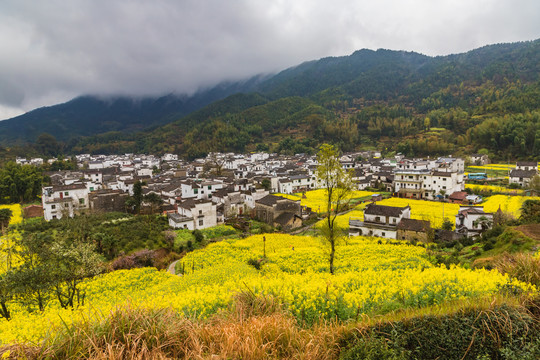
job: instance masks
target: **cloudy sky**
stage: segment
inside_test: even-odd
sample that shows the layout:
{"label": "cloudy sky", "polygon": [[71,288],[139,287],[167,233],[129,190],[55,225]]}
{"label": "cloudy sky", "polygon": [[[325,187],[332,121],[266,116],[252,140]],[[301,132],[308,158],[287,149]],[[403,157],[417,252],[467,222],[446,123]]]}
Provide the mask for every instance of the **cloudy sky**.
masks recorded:
{"label": "cloudy sky", "polygon": [[189,93],[225,80],[238,80],[260,73],[275,72],[302,62],[328,56],[347,55],[361,48],[407,50],[435,56],[463,52],[488,44],[540,39],[540,1],[536,0],[208,0],[0,0],[0,119],[5,119],[39,107],[63,102],[82,94],[158,95],[172,92]]}

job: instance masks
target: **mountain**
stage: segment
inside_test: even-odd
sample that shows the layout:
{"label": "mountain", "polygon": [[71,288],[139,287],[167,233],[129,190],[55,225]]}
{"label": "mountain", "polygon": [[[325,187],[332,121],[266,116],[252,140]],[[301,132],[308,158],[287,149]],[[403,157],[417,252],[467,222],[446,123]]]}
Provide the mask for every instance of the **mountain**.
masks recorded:
{"label": "mountain", "polygon": [[170,94],[164,96],[135,98],[123,96],[110,97],[88,96],[81,96],[62,104],[37,109],[16,117],[0,122],[0,144],[9,145],[35,141],[40,134],[45,133],[52,134],[57,140],[66,141],[83,136],[89,136],[114,131],[131,132],[138,131],[166,124],[184,116],[209,104],[235,93],[250,90],[260,77],[254,77],[244,82],[237,82],[223,83],[211,88],[202,90],[191,96]]}
{"label": "mountain", "polygon": [[[253,78],[245,82],[224,84],[189,98],[181,98],[179,108],[148,100],[149,108],[135,107],[136,102],[123,100],[132,105],[125,115],[117,111],[114,122],[105,110],[101,112],[100,122],[90,122],[84,127],[77,124],[82,115],[64,116],[60,127],[59,120],[46,120],[41,128],[60,139],[82,134],[95,135],[74,139],[67,143],[65,151],[101,153],[120,152],[174,152],[190,157],[200,156],[211,151],[238,151],[271,150],[285,153],[314,151],[321,142],[333,142],[346,151],[375,147],[402,152],[408,155],[428,155],[488,151],[494,157],[532,158],[540,155],[540,40],[526,42],[490,45],[461,54],[433,57],[412,52],[385,50],[359,50],[348,56],[332,57],[306,62],[271,76]],[[144,125],[153,127],[138,131]]]}

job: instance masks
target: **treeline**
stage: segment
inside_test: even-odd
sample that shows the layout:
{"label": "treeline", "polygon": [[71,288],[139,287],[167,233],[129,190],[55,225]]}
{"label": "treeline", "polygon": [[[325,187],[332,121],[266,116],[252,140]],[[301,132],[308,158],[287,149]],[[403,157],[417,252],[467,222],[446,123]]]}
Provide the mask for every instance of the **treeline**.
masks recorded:
{"label": "treeline", "polygon": [[13,162],[9,162],[4,166],[0,168],[0,204],[22,203],[35,201],[42,191],[43,176],[40,168],[30,165],[18,165]]}

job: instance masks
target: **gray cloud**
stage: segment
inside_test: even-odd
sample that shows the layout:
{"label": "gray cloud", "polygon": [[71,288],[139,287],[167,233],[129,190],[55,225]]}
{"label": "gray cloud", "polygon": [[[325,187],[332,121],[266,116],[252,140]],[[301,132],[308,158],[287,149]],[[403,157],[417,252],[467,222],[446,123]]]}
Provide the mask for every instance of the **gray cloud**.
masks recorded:
{"label": "gray cloud", "polygon": [[37,107],[61,102],[81,94],[101,94],[156,95],[170,92],[189,93],[225,80],[237,80],[261,73],[274,72],[305,61],[327,56],[347,55],[361,48],[383,48],[415,51],[430,55],[442,55],[461,52],[492,43],[532,40],[540,36],[540,2],[533,0],[441,0],[320,1],[314,0],[268,0],[264,1],[242,0],[221,1],[217,0],[129,0],[121,1],[99,0],[52,0],[46,1],[9,0],[0,2],[0,119]]}

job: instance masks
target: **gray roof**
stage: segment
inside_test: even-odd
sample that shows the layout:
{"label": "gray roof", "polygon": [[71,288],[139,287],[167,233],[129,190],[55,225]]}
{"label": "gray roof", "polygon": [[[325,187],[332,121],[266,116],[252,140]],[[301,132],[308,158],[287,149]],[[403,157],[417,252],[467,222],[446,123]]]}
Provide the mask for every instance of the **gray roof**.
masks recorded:
{"label": "gray roof", "polygon": [[410,206],[402,207],[396,207],[381,205],[377,205],[374,203],[370,203],[372,204],[368,204],[364,210],[364,214],[373,215],[389,216],[394,217],[399,217],[408,207],[410,210]]}

